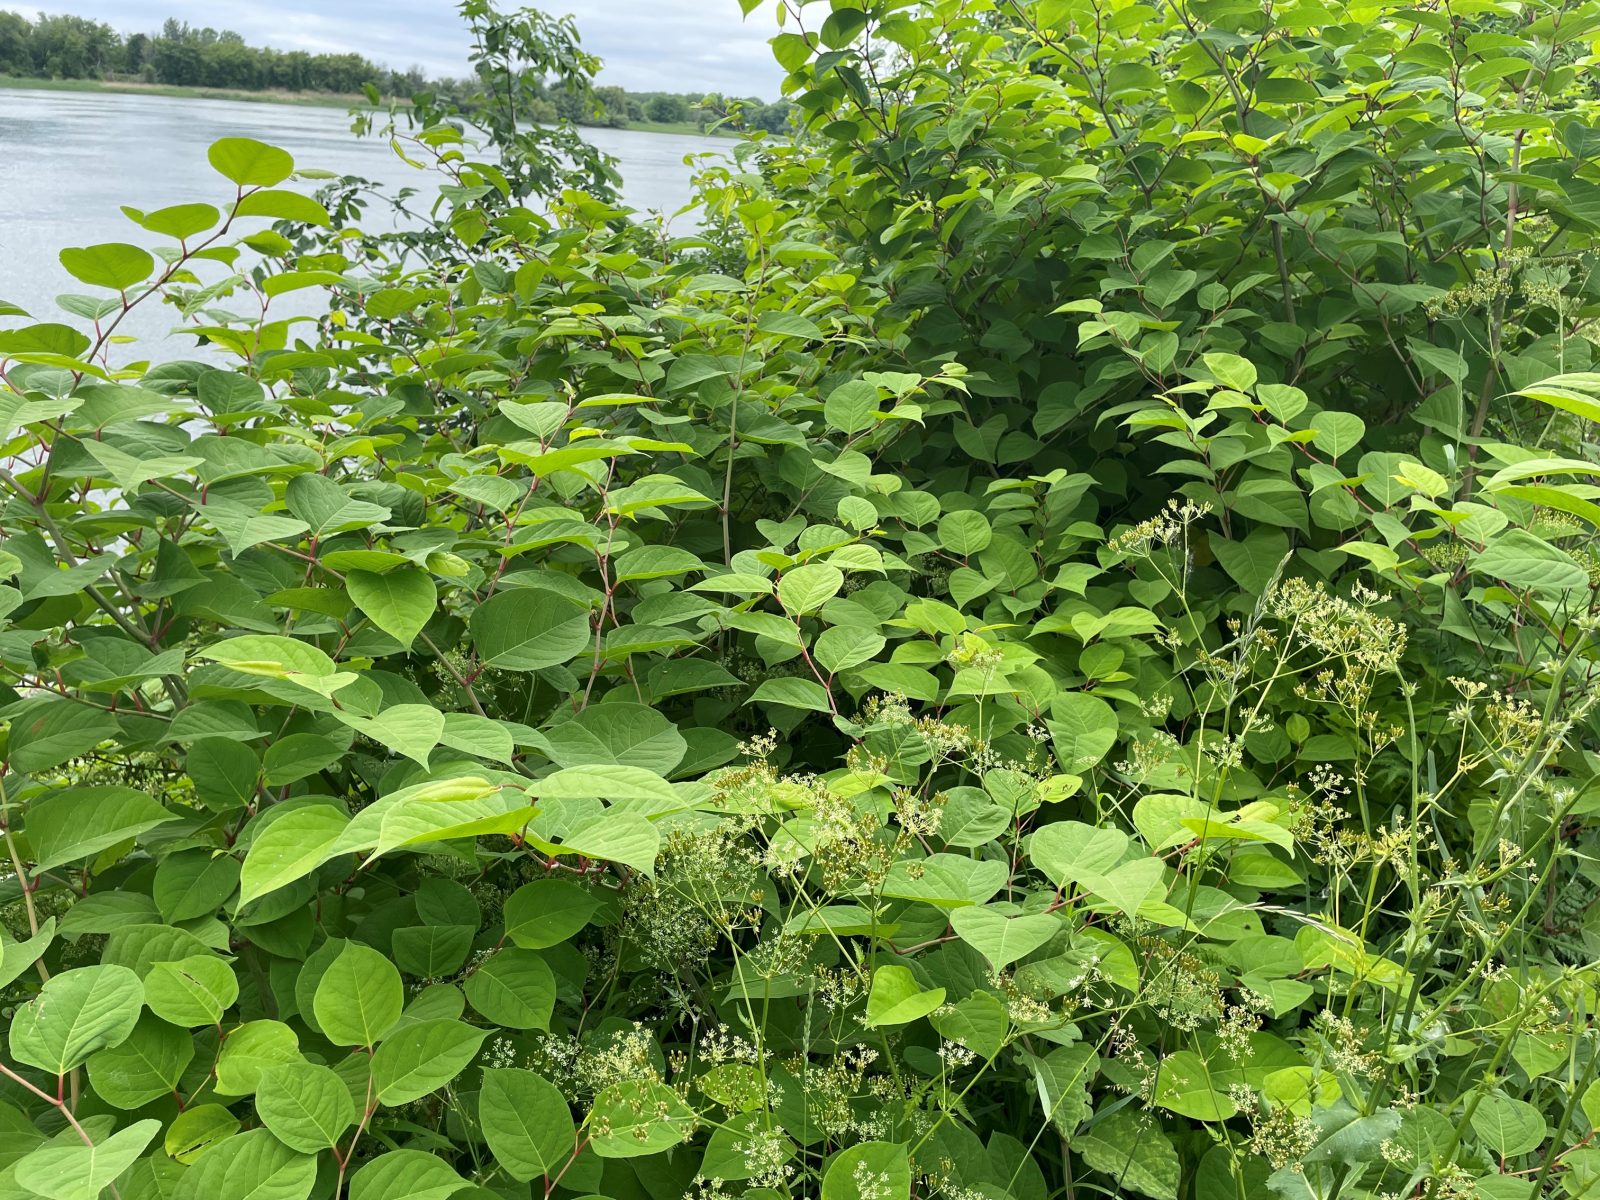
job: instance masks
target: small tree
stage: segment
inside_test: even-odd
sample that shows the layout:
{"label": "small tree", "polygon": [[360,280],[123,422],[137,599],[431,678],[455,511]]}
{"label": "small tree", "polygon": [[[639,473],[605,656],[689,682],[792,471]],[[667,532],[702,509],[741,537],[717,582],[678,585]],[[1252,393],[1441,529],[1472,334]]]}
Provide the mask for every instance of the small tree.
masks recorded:
{"label": "small tree", "polygon": [[647,117],[651,122],[663,124],[680,123],[688,119],[688,105],[681,97],[669,95],[658,95],[649,100],[645,107]]}

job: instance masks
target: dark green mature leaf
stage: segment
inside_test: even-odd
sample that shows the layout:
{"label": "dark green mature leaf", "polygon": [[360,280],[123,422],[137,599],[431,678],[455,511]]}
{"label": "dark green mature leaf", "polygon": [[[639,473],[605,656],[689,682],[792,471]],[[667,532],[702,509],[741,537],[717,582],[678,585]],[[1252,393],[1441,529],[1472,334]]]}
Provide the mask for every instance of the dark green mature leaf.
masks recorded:
{"label": "dark green mature leaf", "polygon": [[473,611],[470,624],[474,645],[485,664],[513,671],[537,671],[569,662],[591,644],[593,636],[587,615],[555,594],[527,589],[501,591]]}
{"label": "dark green mature leaf", "polygon": [[683,758],[688,746],[677,728],[657,711],[641,704],[617,703],[590,707],[547,731],[545,735],[551,757],[562,767],[617,766],[641,768],[663,776],[669,774]]}
{"label": "dark green mature leaf", "polygon": [[36,870],[43,871],[94,855],[177,818],[145,793],[116,785],[58,790],[30,806],[25,826]]}
{"label": "dark green mature leaf", "polygon": [[532,950],[544,949],[566,942],[587,925],[600,906],[600,900],[590,891],[560,878],[531,881],[521,887],[505,902],[504,921],[506,934],[517,946]]}
{"label": "dark green mature leaf", "polygon": [[9,763],[13,770],[25,773],[37,772],[56,766],[91,750],[101,743],[118,736],[118,724],[111,715],[99,709],[62,699],[52,699],[30,705],[11,719]]}
{"label": "dark green mature leaf", "polygon": [[1071,1146],[1089,1166],[1116,1181],[1119,1188],[1159,1200],[1177,1200],[1180,1178],[1180,1164],[1176,1149],[1150,1118],[1124,1108],[1090,1124],[1071,1139]]}
{"label": "dark green mature leaf", "polygon": [[1524,530],[1510,530],[1494,539],[1473,561],[1474,570],[1499,579],[1514,588],[1553,594],[1588,584],[1588,574],[1571,556]]}
{"label": "dark green mature leaf", "polygon": [[285,501],[289,511],[299,518],[319,539],[350,530],[365,529],[387,521],[391,514],[388,508],[354,498],[346,489],[322,474],[308,473],[295,476],[285,488]]}
{"label": "dark green mature leaf", "polygon": [[137,1109],[160,1097],[174,1093],[184,1072],[196,1054],[195,1045],[187,1031],[147,1015],[139,1020],[128,1037],[119,1044],[98,1051],[87,1059],[87,1073],[96,1093],[109,1104],[125,1110]]}

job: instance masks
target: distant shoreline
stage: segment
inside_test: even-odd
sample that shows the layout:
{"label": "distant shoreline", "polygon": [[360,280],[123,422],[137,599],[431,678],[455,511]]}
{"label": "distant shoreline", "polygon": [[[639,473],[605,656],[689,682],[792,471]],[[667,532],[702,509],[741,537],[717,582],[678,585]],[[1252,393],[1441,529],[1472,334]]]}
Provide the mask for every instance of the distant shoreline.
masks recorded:
{"label": "distant shoreline", "polygon": [[371,107],[365,96],[359,94],[343,95],[339,94],[280,91],[256,91],[145,83],[134,81],[109,81],[89,79],[52,79],[0,75],[0,89],[106,93],[279,104],[283,105],[350,108],[354,106]]}
{"label": "distant shoreline", "polygon": [[[111,81],[87,79],[50,79],[0,75],[0,89],[139,95],[186,99],[221,100],[303,107],[373,108],[364,95],[272,90],[256,91],[161,84],[149,84],[136,81]],[[617,131],[735,139],[739,135],[730,131],[706,132],[693,122],[662,123],[631,122]]]}

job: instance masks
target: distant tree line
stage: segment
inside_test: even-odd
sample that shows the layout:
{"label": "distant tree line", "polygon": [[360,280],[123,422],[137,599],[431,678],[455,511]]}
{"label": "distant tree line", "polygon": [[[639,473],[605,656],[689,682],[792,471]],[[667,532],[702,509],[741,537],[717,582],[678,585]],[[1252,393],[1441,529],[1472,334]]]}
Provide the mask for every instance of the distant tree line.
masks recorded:
{"label": "distant tree line", "polygon": [[[0,76],[52,79],[91,79],[250,91],[279,90],[353,95],[370,85],[384,96],[405,98],[425,88],[446,94],[471,92],[469,81],[429,78],[422,67],[414,65],[401,72],[372,62],[357,53],[313,53],[249,46],[240,34],[168,19],[159,32],[123,34],[108,24],[77,16],[41,14],[32,19],[14,11],[0,11]],[[633,124],[693,124],[703,128],[722,119],[741,128],[786,131],[792,107],[786,100],[769,105],[759,99],[628,91],[618,87],[601,87],[586,95],[574,95],[559,87],[541,89],[528,118],[549,123],[563,117],[582,125],[624,128]]]}
{"label": "distant tree line", "polygon": [[374,64],[358,54],[317,54],[248,46],[240,34],[167,20],[159,32],[122,34],[107,24],[76,16],[42,14],[33,20],[14,12],[0,10],[0,73],[33,78],[129,80],[158,84],[248,90],[288,90],[354,94],[370,81],[386,94],[405,94],[427,82],[419,66],[400,73]]}

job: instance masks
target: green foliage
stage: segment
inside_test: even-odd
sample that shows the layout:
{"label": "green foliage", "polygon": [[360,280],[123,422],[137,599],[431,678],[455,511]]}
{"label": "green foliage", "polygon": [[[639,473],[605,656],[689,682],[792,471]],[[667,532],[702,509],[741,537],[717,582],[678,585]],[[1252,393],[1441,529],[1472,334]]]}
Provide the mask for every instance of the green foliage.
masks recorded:
{"label": "green foliage", "polygon": [[[285,152],[241,138],[213,147],[219,203],[129,216],[167,246],[95,245],[62,257],[105,300],[93,335],[14,313],[0,334],[0,668],[0,827],[8,860],[0,980],[12,1013],[0,1069],[0,1195],[61,1197],[667,1197],[836,1200],[1586,1195],[1595,1180],[1597,938],[1596,471],[1595,108],[1585,82],[1600,6],[1398,10],[1338,4],[869,3],[794,9],[773,45],[809,130],[789,144],[756,137],[700,178],[705,228],[681,239],[614,206],[602,158],[554,158],[573,132],[522,127],[517,62],[588,83],[565,24],[525,14],[480,48],[487,148],[469,142],[455,101],[429,101],[390,130],[401,153],[449,174],[432,221],[373,235],[348,191],[308,198]],[[118,343],[121,314],[162,301],[208,346],[193,359],[150,365]],[[274,297],[306,288],[327,299],[317,317],[283,317]]]}

